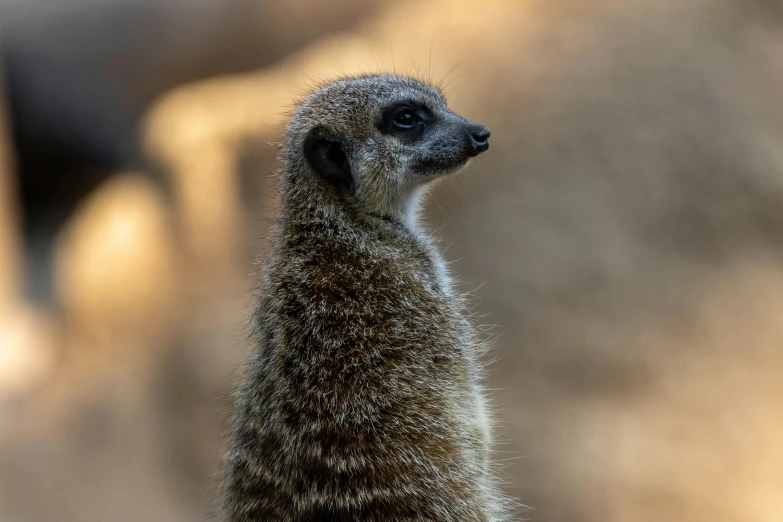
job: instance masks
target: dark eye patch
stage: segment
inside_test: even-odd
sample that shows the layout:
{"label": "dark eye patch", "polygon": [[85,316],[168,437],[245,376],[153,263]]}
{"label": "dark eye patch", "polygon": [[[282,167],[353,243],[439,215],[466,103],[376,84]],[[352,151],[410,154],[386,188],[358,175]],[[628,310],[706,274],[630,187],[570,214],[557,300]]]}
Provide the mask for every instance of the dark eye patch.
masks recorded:
{"label": "dark eye patch", "polygon": [[417,125],[423,123],[422,119],[412,108],[405,106],[398,106],[392,113],[390,118],[392,125],[399,129],[403,130],[412,129]]}
{"label": "dark eye patch", "polygon": [[406,101],[390,105],[384,112],[378,126],[381,132],[401,137],[413,138],[423,132],[425,126],[433,120],[433,113],[425,105],[411,101]]}

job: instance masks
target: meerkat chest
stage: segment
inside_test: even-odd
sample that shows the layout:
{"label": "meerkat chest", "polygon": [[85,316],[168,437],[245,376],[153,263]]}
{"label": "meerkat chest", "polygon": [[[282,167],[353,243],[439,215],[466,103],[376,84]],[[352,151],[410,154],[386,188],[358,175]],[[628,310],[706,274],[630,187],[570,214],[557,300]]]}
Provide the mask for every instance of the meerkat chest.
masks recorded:
{"label": "meerkat chest", "polygon": [[392,230],[349,237],[329,237],[313,234],[290,243],[290,250],[285,251],[274,294],[282,296],[276,307],[278,335],[290,348],[290,357],[303,360],[296,365],[318,369],[316,376],[324,375],[324,381],[357,380],[363,382],[381,376],[389,383],[444,382],[443,387],[469,388],[473,376],[472,330],[452,292],[443,261],[428,245]]}

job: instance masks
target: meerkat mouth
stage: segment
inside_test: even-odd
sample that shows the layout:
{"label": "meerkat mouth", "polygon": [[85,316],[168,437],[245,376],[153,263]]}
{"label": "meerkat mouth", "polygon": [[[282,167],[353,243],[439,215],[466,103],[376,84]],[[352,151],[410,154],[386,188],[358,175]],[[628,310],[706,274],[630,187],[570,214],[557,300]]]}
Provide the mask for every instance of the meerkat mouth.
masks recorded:
{"label": "meerkat mouth", "polygon": [[467,158],[454,165],[450,168],[445,169],[445,171],[440,175],[451,175],[459,172],[465,169],[469,166],[472,161],[472,158]]}
{"label": "meerkat mouth", "polygon": [[419,179],[427,181],[440,177],[451,175],[461,171],[468,167],[472,158],[468,157],[453,162],[431,161],[423,162],[415,166],[412,170]]}

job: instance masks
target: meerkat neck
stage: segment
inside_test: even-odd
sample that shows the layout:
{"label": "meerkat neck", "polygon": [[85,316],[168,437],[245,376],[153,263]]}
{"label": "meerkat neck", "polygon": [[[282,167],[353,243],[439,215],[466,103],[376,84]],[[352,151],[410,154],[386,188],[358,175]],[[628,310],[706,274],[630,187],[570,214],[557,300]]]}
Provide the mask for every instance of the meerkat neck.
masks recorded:
{"label": "meerkat neck", "polygon": [[381,212],[396,219],[405,225],[413,234],[420,235],[419,221],[422,201],[424,192],[424,188],[420,186],[416,186],[410,188],[408,193],[399,199],[396,205],[387,207]]}
{"label": "meerkat neck", "polygon": [[[304,176],[297,176],[297,183],[285,183],[283,202],[284,214],[302,220],[329,220],[348,214],[359,215],[364,214],[392,218],[401,223],[416,235],[421,235],[419,220],[422,200],[426,191],[424,186],[409,187],[406,193],[384,198],[385,204],[370,205],[361,203],[362,199],[354,197],[341,189]],[[376,197],[375,202],[382,199]]]}

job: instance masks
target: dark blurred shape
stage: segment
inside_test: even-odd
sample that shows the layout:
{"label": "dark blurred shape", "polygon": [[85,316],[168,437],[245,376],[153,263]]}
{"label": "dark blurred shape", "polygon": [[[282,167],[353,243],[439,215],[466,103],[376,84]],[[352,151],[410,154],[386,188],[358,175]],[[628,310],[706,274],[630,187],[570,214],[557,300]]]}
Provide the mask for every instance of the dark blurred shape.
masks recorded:
{"label": "dark blurred shape", "polygon": [[24,277],[25,271],[20,222],[16,194],[17,187],[14,155],[11,147],[5,99],[4,77],[0,73],[0,409],[8,397],[16,397],[40,385],[43,380],[49,376],[55,362],[54,333],[51,319],[43,312],[31,306],[24,298]]}
{"label": "dark blurred shape", "polygon": [[9,126],[8,112],[6,107],[4,77],[0,74],[0,303],[17,298],[22,291],[20,281],[21,277],[22,263],[20,248],[21,234],[18,225],[19,218],[16,191],[17,185],[16,181],[15,160],[13,156]]}

